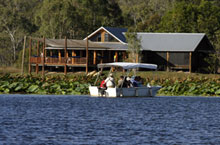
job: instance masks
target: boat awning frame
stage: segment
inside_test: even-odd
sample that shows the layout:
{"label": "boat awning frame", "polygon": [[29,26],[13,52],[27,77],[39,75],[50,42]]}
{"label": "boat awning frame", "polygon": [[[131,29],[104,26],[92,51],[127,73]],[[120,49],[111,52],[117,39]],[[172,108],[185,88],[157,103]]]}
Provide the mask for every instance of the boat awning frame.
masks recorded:
{"label": "boat awning frame", "polygon": [[157,65],[155,64],[139,63],[135,63],[119,62],[115,62],[113,63],[108,63],[98,64],[97,67],[99,68],[103,68],[118,67],[122,67],[124,69],[128,69],[143,68],[152,69],[156,70],[157,69]]}

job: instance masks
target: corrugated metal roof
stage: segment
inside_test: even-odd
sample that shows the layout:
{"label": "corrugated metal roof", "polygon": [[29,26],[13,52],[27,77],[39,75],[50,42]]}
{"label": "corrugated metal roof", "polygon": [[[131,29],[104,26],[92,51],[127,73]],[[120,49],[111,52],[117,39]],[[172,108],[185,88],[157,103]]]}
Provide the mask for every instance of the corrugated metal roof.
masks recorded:
{"label": "corrugated metal roof", "polygon": [[126,51],[128,49],[128,45],[127,44],[123,44],[119,42],[93,42],[96,43],[102,46],[102,47],[109,48],[108,50],[117,50]]}
{"label": "corrugated metal roof", "polygon": [[191,52],[195,51],[195,50],[201,41],[205,36],[205,34],[203,33],[137,33],[137,37],[140,38],[141,38],[141,42],[142,48],[143,50],[154,51],[174,51],[179,52],[177,51],[187,52]]}
{"label": "corrugated metal roof", "polygon": [[[67,47],[70,48],[85,48],[87,44],[85,43],[87,43],[86,40],[79,40],[67,39]],[[46,45],[51,47],[58,48],[64,48],[65,46],[65,39],[46,39]],[[89,41],[89,47],[92,48],[103,48],[103,46],[99,45],[96,43]]]}
{"label": "corrugated metal roof", "polygon": [[[93,42],[89,41],[89,46],[88,44],[89,50],[122,50],[126,51],[127,49],[127,44],[123,44],[119,42]],[[86,48],[86,40],[79,40],[67,39],[67,49],[72,50],[72,49],[77,50],[85,50]],[[46,39],[45,41],[47,46],[46,49],[64,49],[65,45],[65,39]],[[35,40],[38,40],[43,41],[43,39],[36,39],[35,37]]]}

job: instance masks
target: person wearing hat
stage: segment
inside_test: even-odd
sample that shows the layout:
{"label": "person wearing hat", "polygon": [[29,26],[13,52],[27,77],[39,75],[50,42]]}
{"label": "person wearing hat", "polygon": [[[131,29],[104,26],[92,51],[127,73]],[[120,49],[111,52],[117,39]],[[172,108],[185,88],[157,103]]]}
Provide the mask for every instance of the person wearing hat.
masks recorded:
{"label": "person wearing hat", "polygon": [[105,81],[107,89],[108,88],[114,88],[115,86],[115,82],[113,76],[112,72],[111,74],[110,72],[109,77],[107,77]]}
{"label": "person wearing hat", "polygon": [[133,87],[133,85],[129,76],[128,78],[127,76],[126,81],[127,88]]}

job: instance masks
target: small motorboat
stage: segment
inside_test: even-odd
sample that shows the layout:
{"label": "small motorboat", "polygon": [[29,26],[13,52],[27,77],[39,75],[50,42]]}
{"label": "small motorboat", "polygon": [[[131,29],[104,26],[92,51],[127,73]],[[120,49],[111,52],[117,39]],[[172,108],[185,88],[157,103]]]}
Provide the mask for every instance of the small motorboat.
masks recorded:
{"label": "small motorboat", "polygon": [[[135,87],[126,88],[122,87],[118,88],[117,87],[111,88],[106,88],[105,90],[101,89],[99,86],[93,85],[95,86],[89,86],[90,95],[92,96],[101,97],[154,97],[159,89],[161,89],[161,86],[151,86],[148,84],[147,86]],[[144,68],[156,70],[157,69],[157,65],[153,64],[139,63],[135,63],[119,62],[116,62],[112,63],[107,63],[99,64],[97,65],[98,69],[120,67],[127,71],[127,77],[130,70],[138,68]],[[112,70],[113,69],[110,69],[110,74]],[[97,79],[98,79],[99,75],[97,75]],[[96,80],[95,84],[96,84],[97,80]],[[123,77],[126,78],[126,76]],[[100,74],[99,72],[98,74]],[[124,80],[125,82],[125,79]]]}

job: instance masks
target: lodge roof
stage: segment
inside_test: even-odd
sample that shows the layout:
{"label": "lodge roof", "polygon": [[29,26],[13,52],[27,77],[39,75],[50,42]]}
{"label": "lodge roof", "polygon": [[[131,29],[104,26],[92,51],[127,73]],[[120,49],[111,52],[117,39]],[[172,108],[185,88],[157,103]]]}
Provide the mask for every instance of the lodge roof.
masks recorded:
{"label": "lodge roof", "polygon": [[[141,50],[147,51],[164,52],[184,52],[205,51],[214,51],[213,47],[209,41],[205,33],[151,33],[139,32],[138,31],[137,36],[141,41],[141,46],[142,46]],[[89,49],[92,50],[117,50],[126,51],[128,48],[128,46],[126,42],[125,37],[124,35],[127,30],[128,29],[122,28],[100,27],[100,28],[88,36],[92,36],[95,33],[101,29],[104,29],[113,35],[119,40],[120,38],[120,42],[97,42],[89,41]],[[45,49],[63,49],[64,47],[65,40],[63,39],[46,39],[45,41],[47,46],[50,46]],[[67,49],[85,49],[86,47],[86,40],[79,40],[67,39]],[[43,39],[39,39],[37,40],[43,41]],[[205,46],[201,46],[204,45],[205,43]]]}
{"label": "lodge roof", "polygon": [[123,42],[126,43],[126,38],[124,34],[123,33],[127,32],[127,29],[125,28],[119,28],[107,27],[103,27],[119,39]]}
{"label": "lodge roof", "polygon": [[[88,41],[88,49],[91,50],[122,50],[126,51],[127,49],[127,44],[123,44],[119,42],[96,42]],[[65,39],[45,39],[46,47],[46,49],[64,49],[65,45]],[[81,40],[67,39],[67,49],[73,49],[82,50],[86,49],[86,40]],[[43,42],[43,39],[41,38],[31,38],[34,40],[38,40],[42,42]]]}
{"label": "lodge roof", "polygon": [[[87,43],[86,40],[81,40],[67,39],[67,47],[70,48],[85,48],[87,44],[85,43]],[[51,46],[49,47],[60,48],[64,48],[65,46],[65,39],[46,39],[46,45]],[[99,45],[90,41],[89,42],[89,47],[92,48],[101,48],[103,47]]]}
{"label": "lodge roof", "polygon": [[[46,49],[64,49],[65,45],[65,39],[45,39],[46,47]],[[85,40],[79,40],[71,39],[67,39],[67,49],[86,49],[87,41]],[[99,50],[108,49],[106,47],[94,42],[90,41],[88,41],[88,45],[89,49],[101,49]],[[43,41],[43,39],[41,38],[32,38],[32,39],[41,41],[42,43]]]}

